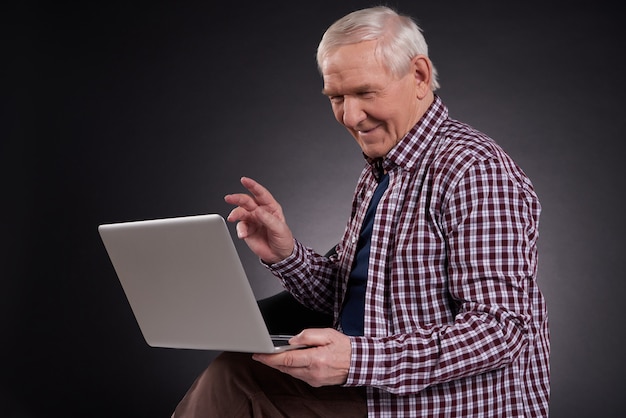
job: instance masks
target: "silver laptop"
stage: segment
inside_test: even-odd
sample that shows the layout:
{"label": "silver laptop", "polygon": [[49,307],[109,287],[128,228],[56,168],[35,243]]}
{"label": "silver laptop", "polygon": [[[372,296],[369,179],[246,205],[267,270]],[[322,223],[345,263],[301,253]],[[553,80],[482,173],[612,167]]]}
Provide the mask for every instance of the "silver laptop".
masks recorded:
{"label": "silver laptop", "polygon": [[98,229],[107,252],[147,344],[154,347],[232,351],[258,353],[273,353],[300,347],[287,345],[288,336],[270,336],[224,219],[218,214],[203,215],[100,225]]}

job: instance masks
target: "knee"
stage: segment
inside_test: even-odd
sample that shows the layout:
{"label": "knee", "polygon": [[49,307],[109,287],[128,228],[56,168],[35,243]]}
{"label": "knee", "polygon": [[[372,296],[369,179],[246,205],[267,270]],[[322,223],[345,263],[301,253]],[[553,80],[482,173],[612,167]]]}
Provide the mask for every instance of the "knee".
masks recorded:
{"label": "knee", "polygon": [[236,353],[223,353],[216,357],[196,380],[176,409],[175,417],[214,417],[233,416],[233,408],[244,408],[249,403],[245,388],[246,377],[245,366],[246,362],[251,361],[251,355],[244,355]]}
{"label": "knee", "polygon": [[220,382],[224,382],[228,380],[238,380],[244,375],[248,374],[253,367],[251,363],[255,363],[251,354],[245,353],[223,352],[214,359],[206,370],[207,378],[213,381]]}

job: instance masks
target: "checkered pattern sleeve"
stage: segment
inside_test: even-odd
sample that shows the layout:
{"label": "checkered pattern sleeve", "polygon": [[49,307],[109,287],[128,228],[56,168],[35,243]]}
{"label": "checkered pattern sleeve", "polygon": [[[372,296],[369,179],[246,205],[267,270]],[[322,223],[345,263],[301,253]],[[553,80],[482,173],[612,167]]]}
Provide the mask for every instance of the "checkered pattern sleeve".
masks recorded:
{"label": "checkered pattern sleeve", "polygon": [[331,314],[333,313],[335,292],[336,260],[317,254],[313,249],[306,247],[298,241],[294,240],[294,250],[291,256],[281,262],[268,266],[271,272],[280,279],[284,287],[302,304],[314,310]]}

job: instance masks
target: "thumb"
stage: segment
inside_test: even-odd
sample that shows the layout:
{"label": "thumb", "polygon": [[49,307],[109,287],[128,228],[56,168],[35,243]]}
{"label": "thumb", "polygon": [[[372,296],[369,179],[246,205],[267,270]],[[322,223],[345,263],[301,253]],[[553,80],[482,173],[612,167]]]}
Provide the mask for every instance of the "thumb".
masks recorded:
{"label": "thumb", "polygon": [[316,328],[308,328],[310,329],[305,329],[298,334],[291,338],[289,342],[291,344],[300,344],[310,346],[321,346],[330,344],[332,341],[329,331],[333,331],[335,330]]}

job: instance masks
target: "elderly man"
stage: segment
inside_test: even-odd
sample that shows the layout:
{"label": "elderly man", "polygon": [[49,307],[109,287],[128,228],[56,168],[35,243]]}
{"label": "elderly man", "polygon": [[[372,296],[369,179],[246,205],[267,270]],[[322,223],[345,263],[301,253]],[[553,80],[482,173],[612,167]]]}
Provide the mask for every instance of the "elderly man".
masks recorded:
{"label": "elderly man", "polygon": [[493,140],[467,125],[450,118],[441,98],[435,94],[439,82],[420,30],[411,19],[383,6],[351,13],[334,23],[323,36],[316,55],[323,80],[323,92],[329,99],[335,117],[358,142],[366,161],[355,191],[351,215],[335,256],[323,257],[293,238],[279,205],[268,190],[250,178],[240,180],[248,192],[229,195],[224,199],[235,206],[227,220],[237,223],[237,233],[300,303],[316,310],[334,314],[334,328],[304,330],[290,341],[310,348],[269,355],[225,353],[218,357],[194,384],[176,410],[175,417],[273,416],[298,417],[314,416],[463,417],[473,416],[535,417],[548,415],[549,385],[549,334],[545,302],[536,282],[539,203],[529,178]]}

